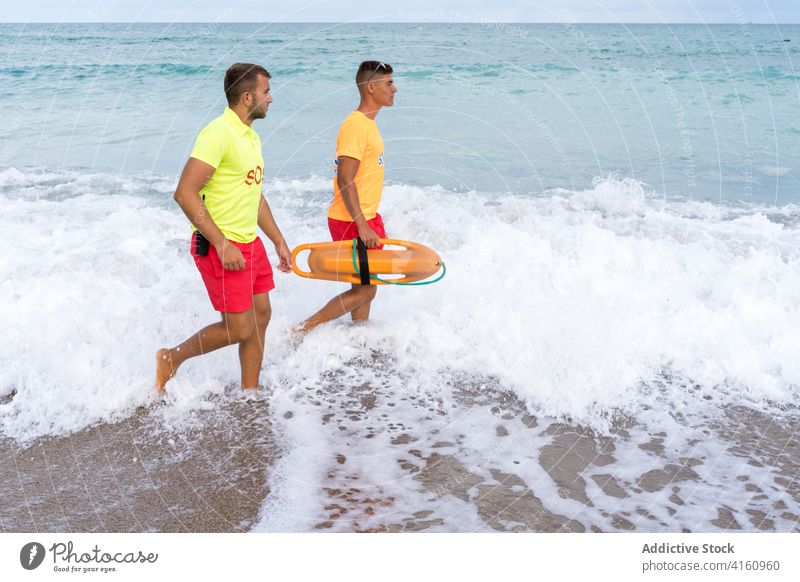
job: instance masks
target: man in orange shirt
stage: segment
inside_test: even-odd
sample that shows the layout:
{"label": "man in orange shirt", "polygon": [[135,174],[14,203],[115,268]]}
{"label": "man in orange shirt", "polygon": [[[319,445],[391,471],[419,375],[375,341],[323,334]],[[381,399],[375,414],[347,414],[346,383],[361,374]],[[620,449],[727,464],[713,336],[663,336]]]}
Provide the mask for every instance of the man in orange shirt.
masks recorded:
{"label": "man in orange shirt", "polygon": [[[358,108],[347,116],[338,133],[334,174],[334,199],[328,210],[329,230],[334,241],[349,240],[360,237],[368,248],[381,248],[379,239],[387,237],[381,216],[377,212],[382,194],[384,173],[383,142],[375,120],[380,108],[392,106],[397,89],[392,78],[393,69],[390,65],[376,61],[364,61],[360,65],[355,79],[361,99]],[[378,289],[373,285],[354,285],[350,289],[329,301],[323,308],[303,322],[297,330],[301,335],[321,324],[349,313],[355,322],[368,320],[371,303]]]}

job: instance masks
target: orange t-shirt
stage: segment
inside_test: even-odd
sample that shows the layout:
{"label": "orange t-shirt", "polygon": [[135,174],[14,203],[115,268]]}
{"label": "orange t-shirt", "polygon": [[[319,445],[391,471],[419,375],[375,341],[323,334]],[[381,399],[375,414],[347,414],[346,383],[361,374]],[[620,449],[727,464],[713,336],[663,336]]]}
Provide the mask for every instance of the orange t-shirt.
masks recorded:
{"label": "orange t-shirt", "polygon": [[357,110],[350,113],[341,126],[337,138],[336,154],[337,158],[334,162],[334,198],[328,209],[328,218],[350,222],[354,220],[347,209],[341,196],[337,181],[338,156],[346,156],[359,160],[360,164],[355,177],[355,182],[362,211],[366,220],[374,218],[381,200],[384,175],[384,162],[383,157],[384,145],[376,122]]}

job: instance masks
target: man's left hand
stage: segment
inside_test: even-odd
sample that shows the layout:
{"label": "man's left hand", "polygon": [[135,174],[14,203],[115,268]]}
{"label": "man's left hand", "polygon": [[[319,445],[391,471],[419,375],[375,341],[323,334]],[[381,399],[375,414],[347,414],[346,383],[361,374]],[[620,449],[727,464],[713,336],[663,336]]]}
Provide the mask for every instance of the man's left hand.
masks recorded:
{"label": "man's left hand", "polygon": [[280,243],[275,245],[275,248],[280,261],[277,267],[281,272],[288,273],[292,271],[292,258],[291,253],[284,239]]}

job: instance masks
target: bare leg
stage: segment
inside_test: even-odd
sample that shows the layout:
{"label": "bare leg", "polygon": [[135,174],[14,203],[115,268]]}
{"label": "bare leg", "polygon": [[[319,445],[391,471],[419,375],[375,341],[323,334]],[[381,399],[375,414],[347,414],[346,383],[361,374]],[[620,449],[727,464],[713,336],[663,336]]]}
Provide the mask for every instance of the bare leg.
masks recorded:
{"label": "bare leg", "polygon": [[[360,306],[356,308],[351,311],[351,317],[353,322],[362,322],[368,320],[372,301],[376,293],[374,293],[372,298],[368,300]],[[374,287],[373,288],[376,292],[378,288]]]}
{"label": "bare leg", "polygon": [[255,320],[252,309],[239,313],[222,313],[222,321],[208,326],[192,336],[176,347],[158,349],[156,356],[156,389],[161,395],[165,390],[165,385],[168,380],[173,377],[181,364],[192,357],[211,352],[223,347],[239,342],[253,334],[255,327]]}
{"label": "bare leg", "polygon": [[[337,318],[347,313],[352,312],[355,321],[357,310],[361,320],[369,316],[369,306],[376,294],[377,288],[373,286],[352,285],[351,289],[331,299],[323,308],[303,322],[298,331],[305,334],[319,325]],[[366,305],[366,312],[362,309]]]}
{"label": "bare leg", "polygon": [[241,367],[242,387],[246,389],[258,387],[264,351],[266,330],[271,316],[271,307],[267,293],[253,295],[254,329],[250,336],[239,343],[239,355]]}

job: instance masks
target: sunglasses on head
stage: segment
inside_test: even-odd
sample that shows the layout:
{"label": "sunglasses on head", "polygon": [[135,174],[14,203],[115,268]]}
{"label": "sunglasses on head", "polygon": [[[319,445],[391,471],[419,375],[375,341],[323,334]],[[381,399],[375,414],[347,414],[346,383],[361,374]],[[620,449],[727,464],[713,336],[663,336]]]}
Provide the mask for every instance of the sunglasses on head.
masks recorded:
{"label": "sunglasses on head", "polygon": [[378,73],[379,69],[383,69],[385,70],[389,67],[382,62],[378,62],[378,64],[375,68],[371,73],[366,82],[370,82],[374,76]]}

